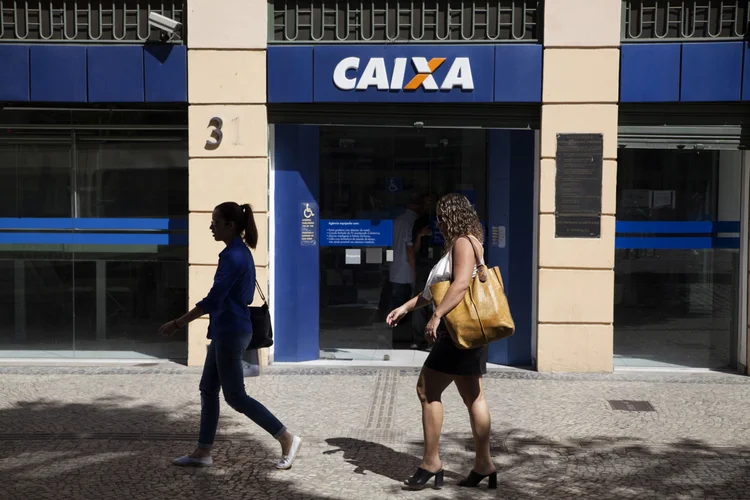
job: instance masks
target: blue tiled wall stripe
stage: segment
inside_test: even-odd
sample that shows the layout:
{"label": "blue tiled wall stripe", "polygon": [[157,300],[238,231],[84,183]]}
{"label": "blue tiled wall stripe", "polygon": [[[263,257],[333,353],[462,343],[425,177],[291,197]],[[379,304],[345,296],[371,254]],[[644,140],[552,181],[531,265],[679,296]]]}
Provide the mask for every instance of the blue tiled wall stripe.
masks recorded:
{"label": "blue tiled wall stripe", "polygon": [[[0,244],[57,244],[70,245],[74,244],[85,245],[187,245],[188,239],[186,231],[188,227],[187,218],[0,218]],[[107,231],[97,233],[87,231]]]}
{"label": "blue tiled wall stripe", "polygon": [[187,234],[173,234],[159,233],[145,234],[123,233],[76,233],[72,232],[52,233],[18,232],[6,233],[0,232],[0,244],[28,244],[43,245],[47,244],[78,245],[154,245],[159,246],[176,245],[183,246],[188,244]]}
{"label": "blue tiled wall stripe", "polygon": [[621,48],[621,65],[620,102],[642,102],[733,102],[741,100],[750,100],[750,47],[745,41],[730,42],[624,44]]}
{"label": "blue tiled wall stripe", "polygon": [[[734,234],[740,232],[740,221],[616,221],[616,228],[615,249],[673,249],[677,250],[700,249],[737,249],[741,246],[739,237],[733,236],[716,236],[720,234]],[[662,236],[664,235],[681,235],[679,236]]]}
{"label": "blue tiled wall stripe", "polygon": [[30,98],[30,69],[29,52],[28,47],[13,45],[0,46],[0,101],[5,102],[27,102]]}
{"label": "blue tiled wall stripe", "polygon": [[17,230],[21,229],[30,230],[130,230],[142,231],[188,230],[188,218],[0,218],[0,230]]}
{"label": "blue tiled wall stripe", "polygon": [[187,102],[187,54],[185,46],[169,45],[123,46],[13,45],[0,47],[0,102],[118,103],[123,102]]}
{"label": "blue tiled wall stripe", "polygon": [[646,234],[705,234],[728,233],[738,233],[740,230],[740,221],[719,221],[715,222],[709,221],[616,221],[616,234],[631,234],[635,233]]}

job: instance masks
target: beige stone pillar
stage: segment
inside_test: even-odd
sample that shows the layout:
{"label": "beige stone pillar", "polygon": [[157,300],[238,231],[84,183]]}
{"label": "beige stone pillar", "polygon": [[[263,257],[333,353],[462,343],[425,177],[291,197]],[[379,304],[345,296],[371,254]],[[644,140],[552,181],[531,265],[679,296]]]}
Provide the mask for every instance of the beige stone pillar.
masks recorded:
{"label": "beige stone pillar", "polygon": [[[616,194],[617,137],[619,78],[619,60],[621,0],[547,0],[545,4],[543,91],[540,176],[538,323],[537,350],[537,369],[543,372],[609,372],[613,364],[614,251]],[[604,151],[602,199],[601,237],[597,239],[555,238],[555,217],[556,135],[563,133],[603,133]]]}
{"label": "beige stone pillar", "polygon": [[[253,205],[260,235],[257,249],[254,253],[259,282],[264,289],[268,290],[268,153],[266,99],[267,5],[264,1],[230,0],[190,0],[189,4],[188,25],[189,179],[189,303],[191,307],[209,291],[222,245],[212,240],[209,230],[212,209],[224,200]],[[203,365],[206,351],[207,317],[191,323],[188,336],[188,365]]]}

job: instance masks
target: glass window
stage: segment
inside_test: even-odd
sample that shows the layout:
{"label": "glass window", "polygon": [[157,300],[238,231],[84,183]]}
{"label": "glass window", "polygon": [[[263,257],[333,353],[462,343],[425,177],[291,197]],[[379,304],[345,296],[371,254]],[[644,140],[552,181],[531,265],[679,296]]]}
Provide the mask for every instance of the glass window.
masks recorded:
{"label": "glass window", "polygon": [[16,144],[0,143],[0,217],[71,217],[71,185],[72,177],[71,154],[71,144]]}
{"label": "glass window", "polygon": [[735,365],[739,310],[739,232],[742,156],[740,152],[723,151],[631,150],[620,150],[617,190],[617,230],[615,264],[615,366],[669,366],[727,368]]}
{"label": "glass window", "polygon": [[152,143],[142,142],[115,142],[111,143],[83,143],[78,151],[77,182],[81,217],[107,218],[112,217],[155,217],[184,216],[186,212],[188,191],[186,170],[188,155],[183,143],[177,142]]}
{"label": "glass window", "polygon": [[[186,139],[154,141],[155,137],[134,138],[131,130],[124,137],[108,130],[108,140],[92,140],[91,133],[74,143],[68,134],[67,142],[49,143],[41,137],[0,141],[0,218],[20,218],[15,228],[0,228],[0,349],[30,355],[133,357],[151,357],[181,359],[186,358],[186,331],[169,338],[158,335],[159,325],[184,313],[187,303],[188,153]],[[52,218],[114,218],[112,228],[106,222],[99,230],[65,228]],[[143,218],[143,225],[117,229],[116,218]],[[175,222],[168,228],[157,228],[149,223],[148,218],[168,218]],[[41,218],[41,222],[26,219]]]}

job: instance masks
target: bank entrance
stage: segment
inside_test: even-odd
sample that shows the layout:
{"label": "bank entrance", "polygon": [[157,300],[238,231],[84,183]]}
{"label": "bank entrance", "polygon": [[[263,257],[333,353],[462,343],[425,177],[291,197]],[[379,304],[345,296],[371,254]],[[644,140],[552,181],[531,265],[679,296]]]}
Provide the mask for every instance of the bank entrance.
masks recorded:
{"label": "bank entrance", "polygon": [[[428,121],[403,117],[388,125],[370,115],[359,123],[347,123],[346,117],[324,114],[304,118],[326,124],[275,123],[271,129],[273,149],[272,195],[274,209],[270,278],[276,340],[273,359],[281,362],[320,359],[382,361],[386,355],[394,361],[428,355],[421,333],[428,317],[414,313],[393,330],[384,321],[391,308],[422,290],[427,273],[442,254],[444,241],[435,224],[435,205],[440,196],[455,191],[463,194],[473,203],[485,229],[485,260],[502,268],[518,329],[516,336],[492,346],[490,361],[500,364],[531,365],[535,217],[536,132],[528,126],[523,129],[500,129],[454,121],[431,126]],[[282,114],[278,121],[290,121],[290,114]],[[411,259],[406,245],[414,251]]]}
{"label": "bank entrance", "polygon": [[443,253],[443,239],[436,227],[434,214],[437,199],[445,193],[460,192],[471,201],[486,226],[487,214],[487,131],[479,129],[426,129],[371,127],[322,127],[320,135],[320,341],[321,357],[346,358],[373,357],[373,351],[425,346],[421,333],[426,322],[422,314],[416,313],[407,318],[395,330],[385,326],[385,318],[392,307],[423,289],[427,274]]}

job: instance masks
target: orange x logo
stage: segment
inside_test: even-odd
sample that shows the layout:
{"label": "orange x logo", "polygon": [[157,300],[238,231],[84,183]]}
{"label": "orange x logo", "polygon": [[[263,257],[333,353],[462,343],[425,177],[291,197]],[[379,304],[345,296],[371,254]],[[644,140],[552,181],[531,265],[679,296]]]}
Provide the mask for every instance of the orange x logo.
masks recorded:
{"label": "orange x logo", "polygon": [[432,80],[432,74],[443,64],[446,59],[444,58],[433,58],[428,62],[423,58],[414,58],[413,60],[418,73],[404,88],[406,90],[415,90],[422,86],[428,78]]}

